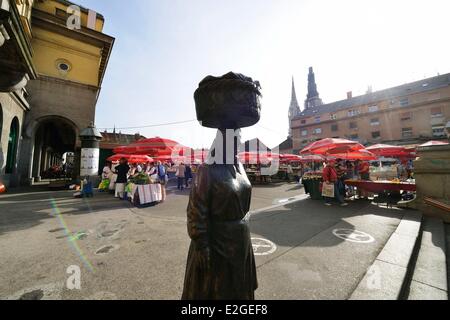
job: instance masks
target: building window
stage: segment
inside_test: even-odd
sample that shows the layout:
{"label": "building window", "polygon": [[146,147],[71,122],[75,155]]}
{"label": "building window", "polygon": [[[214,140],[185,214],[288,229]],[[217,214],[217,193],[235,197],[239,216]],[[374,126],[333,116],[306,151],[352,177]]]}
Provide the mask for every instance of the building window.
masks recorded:
{"label": "building window", "polygon": [[301,120],[301,124],[306,124],[306,120]]}
{"label": "building window", "polygon": [[377,139],[381,138],[381,134],[380,131],[375,131],[377,132],[372,132],[372,137],[373,139]]}
{"label": "building window", "polygon": [[432,126],[432,131],[433,137],[446,137],[445,126],[441,124],[442,125],[436,125]]}
{"label": "building window", "polygon": [[378,118],[374,118],[370,120],[370,125],[373,126],[379,126],[380,124],[380,122]]}
{"label": "building window", "polygon": [[412,128],[402,128],[402,137],[404,138],[408,138],[413,136],[413,132]]}
{"label": "building window", "polygon": [[59,8],[56,8],[56,16],[58,17],[66,20],[68,17],[68,13],[66,11]]}
{"label": "building window", "polygon": [[352,134],[354,135],[350,135],[350,140],[357,141],[358,141],[359,137],[358,134]]}
{"label": "building window", "polygon": [[64,59],[57,59],[55,63],[56,67],[60,73],[65,74],[71,71],[72,67],[71,63],[68,61]]}
{"label": "building window", "polygon": [[308,130],[302,130],[301,132],[301,136],[307,136],[308,134]]}
{"label": "building window", "polygon": [[439,118],[443,116],[442,111],[443,110],[439,107],[435,107],[431,109],[431,117],[434,118]]}
{"label": "building window", "polygon": [[317,128],[313,130],[313,133],[316,134],[321,134],[322,133],[322,129],[321,128]]}
{"label": "building window", "polygon": [[358,127],[356,122],[350,122],[349,124],[349,128],[352,129],[357,129]]}
{"label": "building window", "polygon": [[330,117],[331,120],[336,120],[337,119],[337,115],[335,114],[331,114]]}
{"label": "building window", "polygon": [[375,105],[376,106],[369,106],[369,112],[377,112],[379,109],[379,107]]}
{"label": "building window", "polygon": [[337,124],[333,124],[332,126],[331,124],[331,131],[334,132],[338,131],[338,125]]}
{"label": "building window", "polygon": [[316,124],[317,123],[320,123],[321,121],[321,116],[316,116],[314,120]]}
{"label": "building window", "polygon": [[348,112],[348,116],[351,117],[356,116],[360,114],[360,111],[358,110],[349,110]]}
{"label": "building window", "polygon": [[409,98],[403,98],[400,100],[400,104],[402,107],[410,105],[409,104]]}
{"label": "building window", "polygon": [[410,112],[406,112],[408,113],[404,113],[400,114],[400,120],[403,121],[407,121],[412,120],[412,113]]}

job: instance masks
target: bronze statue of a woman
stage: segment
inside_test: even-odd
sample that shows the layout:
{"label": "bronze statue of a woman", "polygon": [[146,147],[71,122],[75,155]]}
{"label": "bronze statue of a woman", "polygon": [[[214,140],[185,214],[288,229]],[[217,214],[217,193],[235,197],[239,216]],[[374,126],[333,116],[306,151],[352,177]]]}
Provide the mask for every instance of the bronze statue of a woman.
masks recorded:
{"label": "bronze statue of a woman", "polygon": [[256,124],[260,118],[259,83],[241,74],[229,73],[219,78],[209,76],[203,80],[195,94],[197,117],[204,127],[219,128],[207,163],[199,167],[192,189],[187,210],[187,223],[189,236],[192,240],[188,255],[183,294],[182,298],[186,300],[253,300],[257,284],[256,269],[247,216],[250,208],[252,187],[244,169],[237,156],[240,139],[240,128],[247,127]]}

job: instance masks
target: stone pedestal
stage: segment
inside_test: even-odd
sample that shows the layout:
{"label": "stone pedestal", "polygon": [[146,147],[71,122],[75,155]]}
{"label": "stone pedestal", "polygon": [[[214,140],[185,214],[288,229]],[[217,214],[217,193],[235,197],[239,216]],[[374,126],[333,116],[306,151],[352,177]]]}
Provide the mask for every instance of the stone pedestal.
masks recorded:
{"label": "stone pedestal", "polygon": [[444,203],[450,204],[450,145],[437,146],[423,147],[418,148],[418,154],[419,158],[414,163],[414,171],[417,187],[417,196],[416,200],[409,203],[408,207],[417,209],[421,211],[426,215],[438,217],[450,223],[450,214],[442,210],[429,205],[424,202],[424,198],[429,197]]}

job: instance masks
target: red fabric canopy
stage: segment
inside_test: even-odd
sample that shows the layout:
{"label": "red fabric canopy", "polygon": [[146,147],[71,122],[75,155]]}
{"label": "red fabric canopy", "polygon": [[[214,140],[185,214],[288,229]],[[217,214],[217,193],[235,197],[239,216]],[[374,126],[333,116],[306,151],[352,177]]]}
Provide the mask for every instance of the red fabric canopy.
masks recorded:
{"label": "red fabric canopy", "polygon": [[170,155],[177,149],[181,149],[186,148],[177,142],[169,139],[160,138],[159,136],[154,138],[146,139],[142,139],[134,143],[127,146],[122,146],[114,149],[114,153],[136,154],[143,155],[160,156],[165,155]]}
{"label": "red fabric canopy", "polygon": [[349,140],[343,139],[327,138],[322,140],[314,142],[302,150],[300,154],[309,154],[311,153],[324,155],[338,153],[343,153],[351,150],[355,150],[364,149],[364,146],[363,146],[357,142]]}
{"label": "red fabric canopy", "polygon": [[280,161],[283,162],[300,162],[302,161],[302,157],[298,155],[288,154],[280,154],[279,157]]}
{"label": "red fabric canopy", "polygon": [[129,161],[128,162],[132,164],[137,163],[145,163],[152,162],[155,160],[154,159],[148,156],[144,155],[139,155],[121,154],[117,154],[108,158],[107,161],[116,162],[120,161],[120,159],[125,158]]}
{"label": "red fabric canopy", "polygon": [[424,144],[420,145],[420,147],[425,147],[439,145],[449,145],[449,143],[448,142],[438,141],[430,141]]}
{"label": "red fabric canopy", "polygon": [[397,146],[381,144],[378,144],[367,148],[367,150],[379,156],[386,157],[397,157],[406,156],[411,153],[409,153],[405,148],[401,146]]}
{"label": "red fabric canopy", "polygon": [[312,162],[322,162],[326,159],[322,156],[320,155],[306,155],[301,157],[302,158],[301,162],[305,163]]}
{"label": "red fabric canopy", "polygon": [[345,153],[334,154],[328,158],[347,160],[361,160],[366,161],[375,160],[379,158],[374,154],[369,151],[362,149],[363,150],[352,151]]}
{"label": "red fabric canopy", "polygon": [[243,163],[248,164],[269,164],[273,159],[272,155],[268,153],[248,152],[238,153],[239,160]]}

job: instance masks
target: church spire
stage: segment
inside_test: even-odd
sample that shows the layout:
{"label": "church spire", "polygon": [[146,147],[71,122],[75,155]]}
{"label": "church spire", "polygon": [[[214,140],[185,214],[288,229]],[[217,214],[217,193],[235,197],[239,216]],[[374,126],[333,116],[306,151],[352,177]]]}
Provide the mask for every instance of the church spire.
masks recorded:
{"label": "church spire", "polygon": [[308,91],[307,98],[305,102],[305,108],[307,109],[313,107],[317,107],[324,104],[320,98],[317,88],[316,80],[315,79],[315,75],[312,67],[309,68],[308,81]]}
{"label": "church spire", "polygon": [[293,117],[297,115],[301,111],[299,105],[296,94],[295,86],[294,77],[292,77],[292,91],[290,107],[290,111],[292,111],[292,113],[290,113],[290,118],[291,116]]}
{"label": "church spire", "polygon": [[297,116],[301,113],[301,110],[297,99],[295,87],[294,77],[292,77],[292,90],[291,101],[289,109],[289,135],[290,137],[292,133],[291,126],[291,121]]}

